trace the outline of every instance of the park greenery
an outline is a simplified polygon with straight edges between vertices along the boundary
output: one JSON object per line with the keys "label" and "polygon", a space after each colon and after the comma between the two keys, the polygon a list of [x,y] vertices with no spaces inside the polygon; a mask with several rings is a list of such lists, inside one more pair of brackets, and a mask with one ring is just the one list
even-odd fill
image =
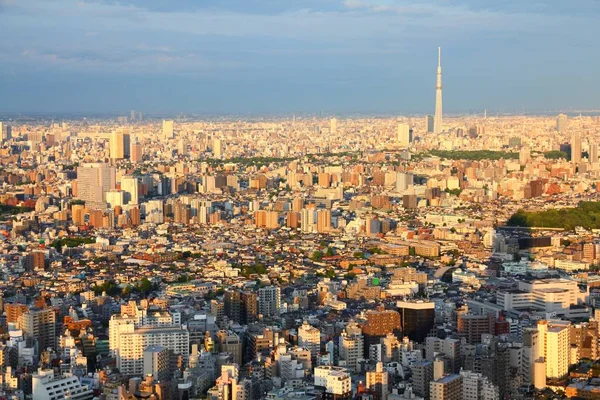
{"label": "park greenery", "polygon": [[472,161],[487,160],[512,159],[519,159],[519,153],[515,152],[496,151],[488,150],[454,150],[450,151],[446,150],[431,150],[427,152],[431,156],[436,156],[443,159],[456,160],[468,160]]}
{"label": "park greenery", "polygon": [[554,150],[552,151],[544,152],[544,157],[547,159],[565,159],[565,160],[569,159],[569,157],[568,153],[563,151]]}
{"label": "park greenery", "polygon": [[28,207],[18,206],[13,206],[4,204],[0,204],[0,215],[16,215],[21,213],[28,212],[34,210]]}
{"label": "park greenery", "polygon": [[51,243],[51,247],[55,248],[60,252],[63,247],[69,247],[67,248],[77,247],[82,244],[90,244],[95,243],[95,239],[92,237],[66,237],[64,238],[58,239]]}
{"label": "park greenery", "polygon": [[521,209],[511,216],[507,222],[507,226],[524,227],[561,228],[568,230],[572,230],[576,227],[582,227],[586,229],[600,229],[600,202],[580,202],[578,206],[574,208],[550,209],[548,210],[528,212]]}

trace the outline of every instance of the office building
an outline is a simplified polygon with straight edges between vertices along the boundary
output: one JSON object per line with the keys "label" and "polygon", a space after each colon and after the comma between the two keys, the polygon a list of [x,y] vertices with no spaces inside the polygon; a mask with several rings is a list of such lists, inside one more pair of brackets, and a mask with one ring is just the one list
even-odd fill
{"label": "office building", "polygon": [[582,156],[582,149],[581,134],[578,132],[574,132],[571,136],[571,162],[576,164],[581,162]]}
{"label": "office building", "polygon": [[116,182],[116,169],[104,163],[88,163],[81,166],[77,167],[77,198],[86,202],[87,209],[98,207],[103,208],[102,205],[105,201],[105,193],[115,188]]}
{"label": "office building", "polygon": [[130,154],[130,134],[116,131],[111,134],[109,145],[110,149],[110,158],[113,160],[120,160],[125,158],[129,158]]}
{"label": "office building", "polygon": [[335,134],[337,133],[337,129],[338,121],[336,118],[331,118],[330,121],[330,132],[331,134]]}
{"label": "office building", "polygon": [[174,136],[174,121],[172,120],[163,120],[162,123],[162,134],[164,139],[169,140],[167,139],[172,139]]}
{"label": "office building", "polygon": [[132,143],[130,147],[130,157],[131,161],[135,163],[140,162],[143,160],[143,145],[138,142],[134,143]]}
{"label": "office building", "polygon": [[563,114],[559,114],[556,120],[556,130],[559,132],[564,132],[567,130],[568,126],[568,119],[567,115]]}
{"label": "office building", "polygon": [[321,233],[325,233],[330,231],[332,227],[331,226],[331,210],[327,209],[322,209],[317,211],[317,232]]}
{"label": "office building", "polygon": [[598,163],[598,143],[594,142],[589,144],[589,151],[588,162],[592,164]]}
{"label": "office building", "polygon": [[433,302],[419,301],[400,301],[396,303],[400,316],[403,335],[409,337],[410,340],[420,343],[424,342],[427,336],[434,326],[435,314],[435,305]]}
{"label": "office building", "polygon": [[371,310],[366,312],[366,321],[362,328],[364,339],[364,357],[369,358],[370,345],[378,345],[381,339],[385,337],[390,333],[399,336],[401,331],[400,315],[397,311],[380,309],[376,310]]}
{"label": "office building", "polygon": [[12,129],[11,125],[5,122],[0,121],[0,138],[2,142],[7,141],[11,139],[12,137]]}
{"label": "office building", "polygon": [[495,324],[496,320],[493,314],[490,313],[485,315],[463,314],[459,315],[457,321],[457,326],[459,337],[466,339],[467,343],[472,344],[476,344],[481,343],[483,334],[495,334]]}
{"label": "office building", "polygon": [[442,94],[442,79],[441,56],[441,48],[438,48],[438,65],[437,72],[436,95],[435,113],[434,120],[434,126],[433,133],[437,134],[441,133],[443,129],[442,125],[443,123],[443,117]]}
{"label": "office building", "polygon": [[425,118],[425,126],[427,133],[433,133],[434,131],[434,117],[431,115],[427,115]]}
{"label": "office building", "polygon": [[124,195],[124,204],[139,204],[139,182],[137,177],[133,176],[123,176],[121,179],[121,189]]}
{"label": "office building", "polygon": [[223,154],[223,150],[222,143],[221,139],[213,139],[212,144],[212,152],[214,157],[217,158],[221,158]]}
{"label": "office building", "polygon": [[397,129],[397,136],[399,145],[405,147],[409,147],[412,142],[412,129],[411,129],[409,124],[405,123],[399,123]]}

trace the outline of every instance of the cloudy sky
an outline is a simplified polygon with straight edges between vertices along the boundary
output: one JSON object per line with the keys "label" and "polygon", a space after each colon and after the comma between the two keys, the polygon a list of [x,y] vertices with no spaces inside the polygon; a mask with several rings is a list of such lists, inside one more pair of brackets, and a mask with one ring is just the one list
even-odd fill
{"label": "cloudy sky", "polygon": [[404,114],[433,112],[437,47],[442,46],[445,112],[547,110],[578,108],[600,108],[600,1],[591,0],[0,0],[0,112],[124,112],[134,109],[150,113],[351,113]]}

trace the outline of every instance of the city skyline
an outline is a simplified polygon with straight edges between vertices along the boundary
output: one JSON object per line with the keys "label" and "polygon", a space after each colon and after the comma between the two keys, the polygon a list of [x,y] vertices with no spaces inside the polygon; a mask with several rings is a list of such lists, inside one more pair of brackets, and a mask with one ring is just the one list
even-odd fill
{"label": "city skyline", "polygon": [[445,61],[447,112],[451,114],[477,110],[508,112],[598,108],[593,95],[600,83],[592,67],[597,64],[592,41],[599,31],[593,21],[599,10],[590,0],[573,5],[542,1],[524,5],[520,2],[458,1],[292,1],[283,3],[270,1],[181,2],[147,1],[76,1],[4,0],[0,3],[0,25],[4,36],[12,39],[2,44],[3,69],[0,82],[6,94],[0,101],[0,112],[118,112],[135,108],[148,113],[317,113],[373,113],[434,114],[431,78],[435,46],[447,49]]}

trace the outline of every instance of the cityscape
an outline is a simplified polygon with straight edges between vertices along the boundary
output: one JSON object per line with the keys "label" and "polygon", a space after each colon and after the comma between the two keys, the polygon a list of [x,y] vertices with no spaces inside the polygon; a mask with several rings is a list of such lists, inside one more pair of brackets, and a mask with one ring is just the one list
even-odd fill
{"label": "cityscape", "polygon": [[[230,113],[188,104],[178,112],[156,110],[139,94],[139,107],[112,112],[112,105],[88,111],[73,105],[59,111],[35,98],[47,96],[45,83],[34,81],[37,90],[28,94],[34,107],[0,100],[0,399],[12,400],[409,400],[600,399],[600,112],[586,101],[567,106],[509,112],[483,105],[476,111],[462,112],[455,93],[448,97],[445,82],[456,91],[456,44],[419,48],[430,64],[411,79],[426,81],[428,103],[421,112],[330,112],[319,109],[286,113],[272,102],[273,112],[249,112],[232,104]],[[143,2],[54,1],[0,1],[0,23],[20,18],[34,9],[83,15],[90,6],[102,14],[114,9],[141,14]],[[324,16],[368,12],[383,20],[393,13],[431,12],[421,2],[344,1],[344,10],[320,10]],[[189,24],[184,15],[200,16],[192,3],[178,11],[168,2],[149,5],[143,24],[155,13]],[[247,0],[259,11],[262,4],[278,16],[269,0]],[[293,0],[302,10],[320,7],[311,1]],[[93,69],[94,56],[85,55],[85,68]],[[597,95],[599,87],[590,79],[589,90]],[[456,5],[453,15],[464,10],[471,5]],[[8,85],[7,97],[21,98]]]}

